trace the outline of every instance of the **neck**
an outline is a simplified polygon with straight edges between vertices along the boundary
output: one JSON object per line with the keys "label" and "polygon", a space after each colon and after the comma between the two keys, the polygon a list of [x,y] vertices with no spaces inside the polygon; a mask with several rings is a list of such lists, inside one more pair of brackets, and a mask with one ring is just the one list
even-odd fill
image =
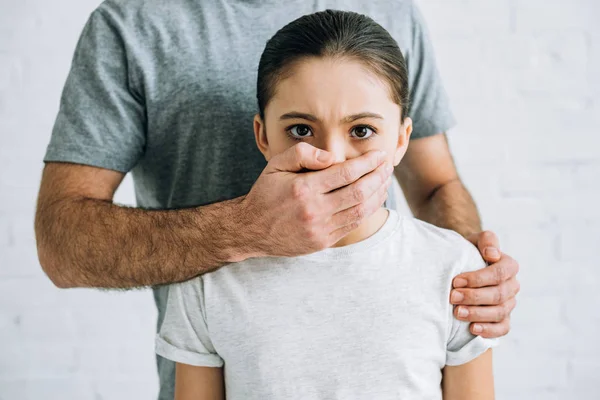
{"label": "neck", "polygon": [[387,209],[383,208],[380,208],[360,225],[359,227],[352,231],[337,242],[331,247],[340,247],[359,242],[366,239],[374,234],[383,226],[387,219],[389,213]]}

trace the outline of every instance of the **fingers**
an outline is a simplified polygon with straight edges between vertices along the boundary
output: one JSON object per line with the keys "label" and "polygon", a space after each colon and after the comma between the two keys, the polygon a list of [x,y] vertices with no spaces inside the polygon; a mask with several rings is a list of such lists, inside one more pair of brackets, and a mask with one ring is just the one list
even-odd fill
{"label": "fingers", "polygon": [[388,194],[387,190],[389,183],[382,186],[365,202],[345,210],[339,212],[333,215],[331,219],[331,223],[333,227],[333,231],[330,236],[332,245],[353,230],[357,228],[364,219],[371,215],[381,207],[387,198]]}
{"label": "fingers", "polygon": [[458,288],[466,287],[473,288],[479,288],[487,286],[494,286],[516,277],[519,269],[518,263],[511,257],[503,253],[501,259],[496,263],[488,266],[479,270],[469,272],[461,274],[454,278],[453,283],[453,287]]}
{"label": "fingers", "polygon": [[501,322],[505,319],[510,317],[510,314],[516,306],[516,298],[512,298],[501,305],[495,306],[458,306],[454,308],[454,316],[458,319],[463,321],[491,323]]}
{"label": "fingers", "polygon": [[[377,151],[370,151],[360,156],[332,166],[326,170],[312,174],[309,178],[311,181],[310,186],[320,193],[327,193],[351,184],[367,174],[371,172],[385,162],[385,152]],[[384,167],[378,172],[381,176],[381,183],[390,176],[393,169],[386,171]]]}
{"label": "fingers", "polygon": [[510,329],[510,318],[507,318],[502,321],[495,323],[477,323],[471,324],[470,329],[471,333],[486,338],[498,338],[504,336],[509,333]]}
{"label": "fingers", "polygon": [[267,169],[270,172],[281,171],[294,172],[298,172],[304,169],[315,170],[320,170],[328,167],[332,165],[334,161],[333,155],[327,151],[321,150],[307,143],[301,142],[283,152],[273,157],[268,164]]}
{"label": "fingers", "polygon": [[350,208],[364,203],[368,200],[375,194],[388,189],[392,181],[392,177],[388,173],[386,169],[387,165],[384,163],[370,173],[362,177],[350,185],[344,187],[324,195],[328,204],[332,205],[332,212],[337,213]]}
{"label": "fingers", "polygon": [[450,300],[452,304],[471,305],[500,305],[503,303],[516,296],[520,289],[520,285],[516,279],[517,278],[513,278],[499,285],[473,289],[469,288],[454,289],[451,293]]}
{"label": "fingers", "polygon": [[472,243],[476,245],[485,261],[492,263],[496,262],[500,259],[501,255],[499,248],[499,241],[497,237],[493,232],[489,231],[485,231],[477,233],[470,236],[469,239]]}

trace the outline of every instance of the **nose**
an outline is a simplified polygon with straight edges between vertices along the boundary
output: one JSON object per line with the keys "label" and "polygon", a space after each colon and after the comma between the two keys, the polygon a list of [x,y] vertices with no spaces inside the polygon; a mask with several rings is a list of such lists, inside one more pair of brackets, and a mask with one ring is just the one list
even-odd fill
{"label": "nose", "polygon": [[339,135],[325,135],[327,136],[320,141],[321,142],[316,144],[320,149],[324,150],[333,154],[334,156],[335,163],[340,163],[344,161],[349,158],[347,144],[343,139],[335,136]]}

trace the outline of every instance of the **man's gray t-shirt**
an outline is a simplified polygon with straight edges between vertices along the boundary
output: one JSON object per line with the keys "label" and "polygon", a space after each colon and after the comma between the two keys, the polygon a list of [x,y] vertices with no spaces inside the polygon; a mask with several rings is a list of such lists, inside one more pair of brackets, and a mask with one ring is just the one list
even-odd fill
{"label": "man's gray t-shirt", "polygon": [[448,300],[453,276],[459,273],[483,267],[485,263],[474,246],[455,232],[438,228],[410,217],[401,217],[392,209],[384,226],[364,241],[338,248],[332,248],[305,256],[256,258],[228,265],[216,271],[171,287],[164,321],[156,342],[157,354],[174,361],[197,366],[224,367],[226,393],[229,400],[285,400],[441,399],[441,380],[443,366],[463,364],[477,357],[496,342],[470,334],[469,323],[455,320]]}
{"label": "man's gray t-shirt", "polygon": [[[421,14],[410,0],[340,1],[310,2],[306,1],[200,0],[107,0],[91,14],[78,42],[45,161],[71,162],[132,173],[138,206],[149,208],[178,208],[212,203],[245,195],[266,164],[254,141],[252,121],[257,109],[255,91],[258,62],[267,40],[280,28],[300,16],[328,8],[354,11],[368,15],[385,27],[397,41],[407,61],[411,93],[411,116],[414,122],[413,139],[437,134],[451,128],[453,119],[435,63],[432,49]],[[161,399],[173,398],[174,364],[158,358],[158,365],[161,381]],[[158,328],[162,322],[167,290],[165,286],[154,291],[159,314]]]}

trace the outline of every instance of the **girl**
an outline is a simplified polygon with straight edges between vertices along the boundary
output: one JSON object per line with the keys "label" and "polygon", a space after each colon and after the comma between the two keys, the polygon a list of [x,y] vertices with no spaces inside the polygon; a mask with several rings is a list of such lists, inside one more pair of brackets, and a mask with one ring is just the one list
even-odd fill
{"label": "girl", "polygon": [[[177,363],[175,396],[177,400],[267,399],[493,399],[491,341],[470,334],[467,323],[454,319],[448,299],[453,275],[485,266],[476,248],[459,235],[382,208],[332,247],[306,256],[257,258],[225,266],[217,271],[171,287],[166,315],[157,339],[156,353]],[[385,151],[389,165],[398,165],[406,150],[413,125],[408,115],[407,73],[403,56],[389,33],[368,17],[350,12],[326,11],[302,17],[281,29],[267,44],[259,64],[257,92],[259,112],[254,121],[255,142],[267,160],[301,141],[333,153],[340,162],[372,150]]]}

